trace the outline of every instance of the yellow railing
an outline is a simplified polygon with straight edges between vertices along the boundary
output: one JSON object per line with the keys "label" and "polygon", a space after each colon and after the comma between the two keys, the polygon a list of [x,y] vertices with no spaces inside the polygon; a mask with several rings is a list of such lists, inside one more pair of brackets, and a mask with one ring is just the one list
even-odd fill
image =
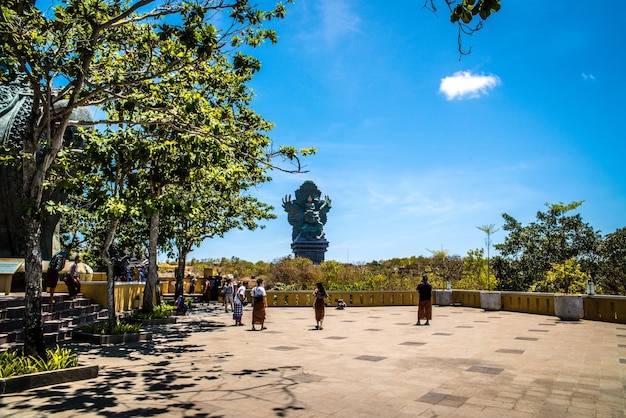
{"label": "yellow railing", "polygon": [[475,307],[479,308],[481,306],[480,297],[480,291],[458,290],[452,290],[452,304],[470,307]]}
{"label": "yellow railing", "polygon": [[[138,297],[140,306],[142,305],[145,283],[137,282],[116,282],[114,286],[114,300],[116,312],[128,311],[134,308],[133,303]],[[106,281],[88,281],[86,282],[81,282],[81,292],[85,297],[93,300],[105,308],[108,307],[108,286]],[[62,281],[57,286],[57,292],[66,292],[66,286]],[[158,283],[162,294],[166,285],[165,283]],[[156,302],[156,295],[153,295],[153,301]]]}
{"label": "yellow railing", "polygon": [[[412,289],[404,291],[329,291],[328,306],[336,306],[336,299],[343,299],[348,307],[386,306],[416,306],[418,302],[418,293]],[[617,296],[583,295],[584,319],[618,323],[626,323],[626,296]],[[516,292],[500,292],[503,311],[548,315],[554,315],[554,294],[546,293]],[[312,291],[280,291],[268,290],[267,295],[269,307],[309,307],[313,305]],[[134,300],[142,301],[145,283],[133,282],[115,282],[115,305],[118,312],[132,309]],[[82,293],[104,307],[108,306],[106,274],[102,273],[94,273],[90,281],[82,281]],[[452,305],[480,308],[480,291],[460,290],[452,290]],[[162,294],[173,293],[173,280],[160,280],[159,287]],[[57,292],[67,292],[65,284],[60,280],[57,287]],[[436,296],[438,292],[433,292],[433,303],[437,304]],[[185,280],[185,290],[189,285],[188,280]],[[196,287],[199,292],[201,288],[197,283]]]}
{"label": "yellow railing", "polygon": [[[348,307],[371,306],[415,306],[418,302],[417,292],[413,291],[331,291],[328,306],[336,305],[335,299],[343,299]],[[515,312],[548,315],[554,315],[554,294],[546,293],[518,292],[501,292],[502,310]],[[583,295],[584,309],[584,319],[620,323],[626,323],[626,297],[620,296],[593,296]],[[308,291],[271,291],[267,292],[269,306],[278,307],[285,307],[312,306],[312,293]],[[452,305],[480,308],[480,291],[458,290],[452,290]],[[437,304],[435,291],[432,303]]]}
{"label": "yellow railing", "polygon": [[[371,306],[396,306],[417,305],[417,293],[414,291],[328,291],[330,296],[327,302],[327,306],[336,305],[336,299],[343,299],[348,307]],[[271,290],[267,292],[268,306],[281,307],[294,307],[305,306],[309,307],[313,305],[313,299],[312,292],[308,291],[275,291]]]}
{"label": "yellow railing", "polygon": [[548,293],[513,292],[501,292],[502,310],[526,313],[549,315],[554,315],[554,294]]}
{"label": "yellow railing", "polygon": [[592,296],[588,296],[583,298],[584,311],[585,313],[584,317],[585,319],[619,323],[626,323],[626,297],[622,296],[611,296],[596,295]]}

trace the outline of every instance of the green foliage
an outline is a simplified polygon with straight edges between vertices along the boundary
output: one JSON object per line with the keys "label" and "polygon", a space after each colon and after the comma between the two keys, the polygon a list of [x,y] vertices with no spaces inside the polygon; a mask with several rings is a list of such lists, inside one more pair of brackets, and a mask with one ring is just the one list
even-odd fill
{"label": "green foliage", "polygon": [[451,22],[461,21],[465,24],[469,24],[472,20],[474,16],[478,15],[481,19],[485,20],[490,16],[492,12],[496,12],[500,10],[500,0],[464,0],[457,4],[454,8],[451,15]]}
{"label": "green foliage", "polygon": [[153,311],[148,313],[141,311],[133,311],[131,317],[141,319],[157,319],[168,318],[172,312],[176,310],[176,307],[164,302],[159,305],[153,307]]}
{"label": "green foliage", "polygon": [[[56,191],[77,198],[83,220],[74,230],[91,241],[87,245],[95,260],[108,265],[107,252],[118,229],[133,230],[126,236],[142,244],[149,243],[150,265],[146,296],[155,285],[159,214],[177,213],[202,224],[202,211],[187,200],[184,210],[175,211],[176,187],[194,184],[197,190],[215,190],[214,184],[236,185],[220,196],[239,196],[239,192],[266,180],[264,172],[272,167],[269,137],[265,135],[273,126],[250,108],[252,93],[245,85],[260,68],[260,61],[245,52],[267,41],[274,43],[278,39],[274,30],[262,27],[270,20],[283,18],[287,10],[282,3],[264,10],[246,0],[223,1],[193,0],[188,2],[132,1],[94,1],[69,0],[40,8],[36,2],[8,0],[0,3],[0,61],[2,81],[20,79],[29,84],[34,105],[28,133],[21,141],[22,152],[15,154],[14,166],[21,166],[24,185],[23,201],[15,203],[26,209],[33,222],[27,222],[26,274],[28,299],[36,298],[40,276],[36,245],[44,211],[61,213],[58,203],[50,198]],[[82,124],[112,126],[83,133],[80,141],[71,144],[64,140],[66,128],[74,124],[73,111],[97,106],[106,113],[104,118]],[[257,213],[238,215],[222,214],[225,218],[242,216],[241,225],[253,228],[255,219],[269,219],[269,205],[256,204]],[[39,346],[36,322],[26,327],[26,347],[30,353]],[[194,234],[194,241],[220,231],[213,225],[213,230]],[[298,161],[297,155],[287,151],[285,158]],[[210,222],[214,222],[215,211],[207,213]],[[148,218],[152,221],[149,238],[147,233]],[[76,147],[83,149],[81,154],[70,151]],[[38,159],[22,158],[37,153]],[[308,155],[312,150],[304,149],[302,155]],[[151,309],[151,300],[143,308]]]}
{"label": "green foliage", "polygon": [[442,254],[439,258],[415,257],[394,259],[380,262],[376,261],[364,264],[340,263],[336,261],[326,261],[316,266],[309,259],[285,257],[272,264],[266,279],[267,284],[278,290],[309,290],[314,288],[316,281],[321,281],[328,290],[338,291],[345,290],[351,291],[364,290],[414,290],[421,279],[423,273],[428,273],[434,288],[445,288],[448,278],[453,284],[461,280],[462,260],[459,256],[448,256]]}
{"label": "green foliage", "polygon": [[112,328],[107,322],[98,322],[84,325],[81,330],[86,333],[94,334],[107,335],[113,335],[131,333],[135,333],[139,332],[141,328],[141,324],[137,324],[121,321],[117,321]]}
{"label": "green foliage", "polygon": [[317,282],[321,280],[321,271],[319,266],[315,266],[311,260],[304,258],[287,256],[282,258],[275,262],[268,278],[272,282],[278,282],[286,285],[293,286],[297,284],[302,290],[314,289]]}
{"label": "green foliage", "polygon": [[580,214],[568,215],[567,213],[579,207],[583,202],[573,202],[569,204],[546,204],[548,210],[537,213],[537,220],[524,226],[508,214],[503,214],[505,221],[503,229],[508,233],[503,244],[494,245],[501,255],[495,259],[493,265],[494,271],[500,282],[500,290],[509,290],[528,291],[533,284],[545,281],[547,272],[553,269],[553,265],[560,265],[571,259],[580,264],[584,272],[591,272],[598,256],[597,249],[601,239],[600,235],[588,224],[583,222]]}
{"label": "green foliage", "polygon": [[5,378],[44,371],[59,370],[78,366],[78,361],[77,354],[68,349],[61,348],[57,345],[54,349],[46,349],[46,358],[34,356],[25,356],[18,351],[10,350],[0,353],[0,378]]}
{"label": "green foliage", "polygon": [[607,294],[626,295],[626,228],[621,228],[612,233],[606,235],[600,244],[598,250],[599,255],[598,268],[594,271],[595,275],[594,280],[597,286],[601,286]]}
{"label": "green foliage", "polygon": [[488,266],[487,259],[484,258],[484,250],[481,248],[478,249],[470,250],[467,255],[463,260],[463,270],[462,279],[454,284],[454,288],[458,289],[475,290],[490,290],[498,287],[498,282],[494,274],[490,271],[488,276]]}
{"label": "green foliage", "polygon": [[[546,272],[545,279],[536,282],[531,286],[530,291],[554,293],[563,293],[567,294],[574,293],[585,293],[586,289],[586,284],[591,277],[588,272],[581,271],[581,266],[574,259],[570,259],[561,264],[553,263],[552,268]],[[596,288],[597,293],[601,293],[601,288]]]}

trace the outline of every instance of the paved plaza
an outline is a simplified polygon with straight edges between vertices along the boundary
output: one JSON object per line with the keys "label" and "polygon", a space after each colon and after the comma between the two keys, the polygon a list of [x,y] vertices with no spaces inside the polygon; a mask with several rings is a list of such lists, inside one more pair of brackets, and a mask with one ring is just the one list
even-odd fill
{"label": "paved plaza", "polygon": [[190,316],[180,317],[177,324],[149,328],[154,334],[152,342],[100,347],[76,343],[68,345],[78,352],[82,363],[100,365],[98,378],[0,396],[0,417],[332,417],[620,417],[625,416],[626,357],[626,325],[590,321],[560,322],[556,317],[458,307],[434,307],[431,326],[415,326],[415,307],[349,307],[344,310],[328,309],[323,331],[316,331],[313,308],[269,308],[266,331],[250,331],[251,309],[246,306],[243,327],[232,326],[231,314],[224,313],[220,305],[197,306]]}

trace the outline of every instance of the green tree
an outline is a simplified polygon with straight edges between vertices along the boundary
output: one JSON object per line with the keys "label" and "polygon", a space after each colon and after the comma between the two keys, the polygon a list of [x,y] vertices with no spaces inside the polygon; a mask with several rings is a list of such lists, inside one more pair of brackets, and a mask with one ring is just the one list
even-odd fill
{"label": "green tree", "polygon": [[626,295],[626,228],[622,228],[606,235],[600,244],[598,250],[600,259],[598,268],[597,275],[594,279],[602,288],[606,292],[610,294],[621,295]]}
{"label": "green tree", "polygon": [[[463,49],[462,40],[464,35],[471,35],[483,28],[483,21],[489,18],[491,14],[499,11],[501,7],[500,0],[445,0],[445,3],[449,9],[451,22],[457,25],[458,29],[458,50],[463,55],[468,55],[471,51],[471,47],[467,51]],[[425,0],[424,6],[436,13],[437,9],[435,0]]]}
{"label": "green tree", "polygon": [[486,267],[487,285],[486,289],[492,292],[495,282],[495,277],[493,281],[491,279],[490,259],[491,237],[495,232],[499,231],[499,228],[495,228],[495,224],[491,224],[487,225],[484,225],[476,227],[487,235],[485,242],[487,250],[487,263]]}
{"label": "green tree", "polygon": [[580,264],[573,259],[570,259],[560,264],[556,263],[552,265],[551,269],[546,272],[544,279],[536,282],[531,286],[530,291],[554,293],[584,293],[586,290],[586,285],[591,276],[589,272],[582,271]]}
{"label": "green tree", "polygon": [[479,249],[469,250],[467,255],[463,260],[463,270],[462,279],[455,284],[455,288],[473,290],[478,290],[489,289],[495,287],[489,281],[487,275],[487,261],[484,257],[484,249],[480,248]]}
{"label": "green tree", "polygon": [[[250,196],[240,194],[240,190],[236,187],[231,188],[226,184],[224,190],[219,190],[219,182],[209,182],[210,187],[203,188],[195,193],[190,190],[179,189],[177,203],[162,222],[161,230],[167,238],[168,243],[167,248],[176,251],[177,267],[175,271],[176,285],[176,297],[183,295],[183,281],[187,256],[191,253],[192,249],[206,239],[223,236],[227,232],[235,228],[254,230],[259,227],[257,221],[264,219],[272,219],[276,218],[270,211],[272,207]],[[228,180],[231,185],[236,183],[232,179]]]}
{"label": "green tree", "polygon": [[446,288],[448,283],[452,286],[462,278],[463,266],[463,262],[460,256],[454,255],[450,256],[448,250],[433,250],[427,249],[432,255],[432,257],[429,269],[426,273],[429,274],[429,280],[434,288]]}
{"label": "green tree", "polygon": [[600,236],[589,224],[583,222],[580,214],[567,215],[569,212],[578,208],[583,202],[573,202],[569,204],[545,204],[548,208],[545,212],[537,212],[536,221],[524,226],[508,214],[502,214],[505,221],[503,229],[507,232],[504,243],[495,245],[501,254],[494,262],[494,270],[503,290],[509,290],[528,291],[534,283],[545,280],[547,272],[551,270],[554,265],[565,265],[566,260],[574,259],[584,271],[591,271],[595,262]]}
{"label": "green tree", "polygon": [[[0,6],[0,65],[11,70],[2,74],[2,81],[18,75],[27,82],[33,94],[32,110],[29,116],[28,130],[20,142],[20,148],[14,153],[22,172],[22,194],[20,204],[24,209],[22,221],[25,232],[26,307],[25,318],[25,353],[45,355],[41,317],[41,223],[44,216],[46,189],[49,185],[48,177],[63,146],[66,129],[74,123],[71,112],[82,107],[97,106],[124,98],[143,109],[144,115],[159,115],[155,120],[143,119],[143,123],[176,125],[181,116],[168,112],[168,107],[155,108],[154,93],[170,73],[194,71],[199,63],[244,45],[256,46],[265,40],[276,41],[275,32],[261,27],[267,20],[284,17],[285,7],[281,4],[267,11],[255,8],[246,0],[235,0],[231,2],[208,0],[163,4],[154,0],[140,0],[127,2],[70,0],[49,10],[37,9],[34,1],[6,0]],[[196,135],[210,135],[213,127],[209,125],[189,126]],[[244,67],[255,63],[246,56],[238,54],[232,60]],[[121,121],[93,121],[117,124]],[[296,152],[291,147],[286,152]]]}

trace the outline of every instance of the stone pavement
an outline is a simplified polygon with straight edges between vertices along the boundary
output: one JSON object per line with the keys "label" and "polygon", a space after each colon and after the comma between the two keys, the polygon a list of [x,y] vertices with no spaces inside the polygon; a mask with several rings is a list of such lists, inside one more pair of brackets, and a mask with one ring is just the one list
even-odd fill
{"label": "stone pavement", "polygon": [[324,330],[316,331],[312,308],[268,308],[267,330],[250,332],[251,307],[245,307],[244,327],[232,326],[231,314],[225,314],[219,305],[197,306],[191,315],[180,318],[177,324],[150,328],[154,333],[153,342],[101,347],[72,343],[82,362],[101,366],[98,378],[0,396],[0,417],[326,417],[620,417],[625,416],[626,354],[626,325],[588,321],[562,322],[555,317],[457,307],[435,307],[431,326],[415,326],[415,307],[349,307],[342,311],[327,308]]}

